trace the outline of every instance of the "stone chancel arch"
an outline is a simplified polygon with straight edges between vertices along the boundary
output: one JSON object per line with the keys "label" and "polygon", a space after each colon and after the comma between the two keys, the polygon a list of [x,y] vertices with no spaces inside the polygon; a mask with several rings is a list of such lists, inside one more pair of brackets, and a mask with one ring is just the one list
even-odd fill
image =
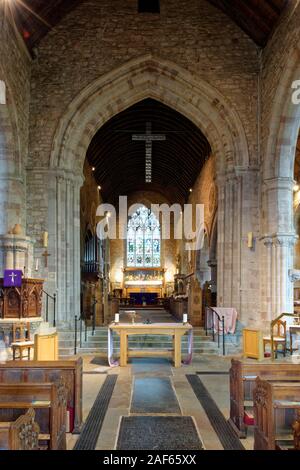
{"label": "stone chancel arch", "polygon": [[92,138],[97,131],[107,120],[134,104],[146,98],[152,98],[165,104],[184,115],[198,126],[211,143],[213,152],[218,158],[219,169],[224,172],[225,166],[230,167],[238,166],[247,168],[249,164],[248,148],[244,130],[237,113],[227,100],[212,86],[173,63],[147,55],[129,62],[92,83],[75,98],[60,121],[56,131],[50,161],[50,168],[75,168],[81,171],[88,146]]}
{"label": "stone chancel arch", "polygon": [[[249,157],[247,141],[243,126],[234,107],[214,88],[173,63],[147,55],[129,62],[89,85],[72,101],[58,124],[54,138],[48,168],[30,168],[31,177],[35,174],[49,172],[51,176],[47,180],[49,198],[48,215],[45,223],[49,231],[49,250],[55,254],[49,261],[50,265],[49,269],[56,273],[53,280],[48,278],[48,290],[57,290],[59,285],[58,302],[58,313],[61,324],[69,324],[74,312],[78,314],[80,274],[79,265],[80,253],[79,228],[79,189],[82,183],[82,171],[88,147],[93,137],[102,125],[112,117],[136,103],[146,98],[151,98],[161,102],[182,114],[199,127],[208,140],[216,159],[219,217],[218,215],[219,233],[223,234],[219,247],[218,260],[219,273],[224,273],[224,265],[231,271],[230,275],[221,274],[218,283],[220,287],[219,305],[230,306],[237,301],[242,316],[246,314],[246,310],[251,292],[246,289],[242,294],[239,288],[242,263],[247,255],[239,243],[233,246],[232,238],[239,240],[239,233],[245,232],[245,222],[239,215],[250,199],[256,199],[256,184],[250,185],[257,175],[255,169],[249,168]],[[234,219],[241,221],[238,226],[227,222]],[[234,278],[229,287],[225,285],[227,278]],[[238,262],[236,259],[235,250],[238,254]]]}

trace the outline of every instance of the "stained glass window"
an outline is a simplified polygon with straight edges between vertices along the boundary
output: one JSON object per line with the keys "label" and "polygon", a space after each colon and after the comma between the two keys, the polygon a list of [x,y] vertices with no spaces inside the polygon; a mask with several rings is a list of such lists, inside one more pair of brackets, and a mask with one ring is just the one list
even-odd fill
{"label": "stained glass window", "polygon": [[127,230],[127,266],[132,267],[160,267],[161,263],[161,240],[160,225],[158,219],[149,209],[144,206],[142,206],[129,218]]}

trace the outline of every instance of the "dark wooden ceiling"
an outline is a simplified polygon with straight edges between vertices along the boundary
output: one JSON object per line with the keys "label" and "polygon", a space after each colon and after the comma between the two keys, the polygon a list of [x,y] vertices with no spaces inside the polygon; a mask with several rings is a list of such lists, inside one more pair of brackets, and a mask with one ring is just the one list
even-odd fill
{"label": "dark wooden ceiling", "polygon": [[[103,125],[92,140],[87,153],[87,158],[90,165],[95,168],[95,179],[101,187],[101,191],[104,201],[116,204],[119,195],[128,195],[135,191],[144,190],[155,191],[165,195],[170,202],[185,203],[189,194],[189,190],[193,185],[204,163],[211,153],[210,146],[206,138],[194,124],[182,115],[163,104],[151,99],[146,99],[122,112]],[[152,183],[145,183],[145,142],[132,141],[132,134],[145,134],[147,121],[152,123],[152,133],[166,134],[166,141],[153,142],[152,157]]]}
{"label": "dark wooden ceiling", "polygon": [[[264,47],[280,16],[286,5],[288,0],[206,0],[226,14],[251,37],[257,45]],[[9,5],[14,12],[14,18],[30,50],[39,43],[43,36],[44,37],[51,28],[58,24],[60,20],[80,3],[85,0],[15,0]]]}
{"label": "dark wooden ceiling", "polygon": [[288,0],[207,0],[212,4],[228,15],[247,35],[251,37],[254,42],[261,47],[265,46],[278,21],[281,14],[287,4]]}

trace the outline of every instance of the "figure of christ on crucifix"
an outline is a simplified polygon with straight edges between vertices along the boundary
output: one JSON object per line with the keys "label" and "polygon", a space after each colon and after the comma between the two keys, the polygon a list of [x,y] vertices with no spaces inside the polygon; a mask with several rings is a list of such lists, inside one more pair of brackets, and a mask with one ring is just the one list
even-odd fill
{"label": "figure of christ on crucifix", "polygon": [[152,141],[166,141],[166,136],[162,134],[152,134],[152,123],[147,121],[146,126],[146,134],[136,134],[132,135],[132,141],[145,141],[146,156],[145,161],[145,183],[152,183]]}

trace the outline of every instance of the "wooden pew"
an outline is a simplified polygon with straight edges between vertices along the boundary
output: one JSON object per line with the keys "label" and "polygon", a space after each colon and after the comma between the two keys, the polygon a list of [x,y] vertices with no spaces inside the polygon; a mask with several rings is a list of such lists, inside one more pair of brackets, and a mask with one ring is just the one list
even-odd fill
{"label": "wooden pew", "polygon": [[79,433],[82,425],[82,357],[75,360],[41,361],[32,361],[28,362],[22,361],[11,361],[4,364],[0,364],[0,383],[5,383],[36,382],[40,383],[45,382],[54,382],[62,378],[67,389],[67,409],[70,414],[70,432]]}
{"label": "wooden pew", "polygon": [[0,384],[0,422],[10,422],[14,421],[28,409],[33,408],[35,412],[37,422],[40,428],[39,441],[41,447],[43,445],[51,450],[66,450],[66,391],[63,381],[56,383],[28,383]]}
{"label": "wooden pew", "polygon": [[297,413],[297,417],[295,421],[292,426],[293,432],[294,442],[294,446],[295,450],[300,450],[300,410],[298,410]]}
{"label": "wooden pew", "polygon": [[39,427],[35,421],[35,413],[32,407],[25,414],[20,416],[15,422],[0,422],[0,450],[38,450],[39,431]]}
{"label": "wooden pew", "polygon": [[241,438],[245,438],[247,434],[247,425],[254,425],[253,408],[253,390],[255,386],[255,380],[257,376],[274,381],[283,381],[281,380],[295,381],[300,380],[300,369],[299,365],[290,363],[269,363],[245,362],[238,360],[232,359],[230,371],[230,417],[229,421],[237,434]]}
{"label": "wooden pew", "polygon": [[292,427],[297,418],[297,414],[300,409],[300,382],[270,382],[257,377],[255,387],[253,391],[254,415],[255,422],[254,431],[254,450],[276,450],[290,448],[294,448],[294,436],[292,431]]}

